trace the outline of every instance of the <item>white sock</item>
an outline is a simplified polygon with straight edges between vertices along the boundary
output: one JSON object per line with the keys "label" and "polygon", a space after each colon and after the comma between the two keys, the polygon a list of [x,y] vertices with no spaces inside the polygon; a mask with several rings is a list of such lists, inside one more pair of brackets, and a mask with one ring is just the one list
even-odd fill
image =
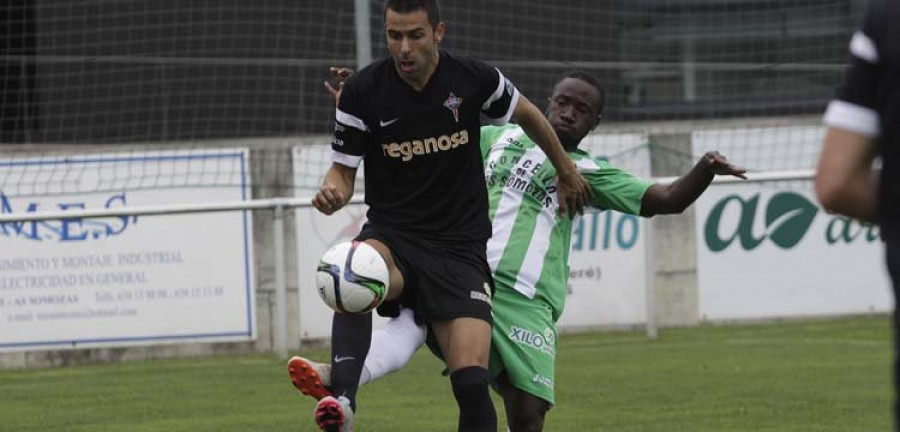
{"label": "white sock", "polygon": [[402,308],[399,316],[388,321],[384,328],[373,332],[370,348],[360,379],[360,386],[400,369],[409,362],[416,350],[424,344],[426,336],[425,326],[420,326],[415,323],[412,310],[406,308]]}

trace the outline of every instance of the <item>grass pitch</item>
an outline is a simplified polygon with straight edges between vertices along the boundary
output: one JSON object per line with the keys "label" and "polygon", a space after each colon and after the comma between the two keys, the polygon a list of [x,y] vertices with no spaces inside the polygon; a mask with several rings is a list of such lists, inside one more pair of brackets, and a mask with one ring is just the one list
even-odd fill
{"label": "grass pitch", "polygon": [[[572,335],[560,337],[557,378],[557,406],[549,412],[545,431],[841,431],[883,431],[891,428],[891,341],[889,318],[881,316],[835,320],[735,326],[712,326],[662,331],[659,340],[649,341],[640,332],[615,332]],[[312,420],[313,400],[297,394],[287,378],[285,362],[267,355],[154,361],[38,370],[0,372],[0,431],[316,431]],[[406,369],[361,389],[356,432],[455,431],[456,410],[448,379],[440,375],[442,365],[422,349]],[[326,359],[326,351],[307,351],[303,355],[316,359]],[[502,403],[495,398],[498,414],[505,431]]]}

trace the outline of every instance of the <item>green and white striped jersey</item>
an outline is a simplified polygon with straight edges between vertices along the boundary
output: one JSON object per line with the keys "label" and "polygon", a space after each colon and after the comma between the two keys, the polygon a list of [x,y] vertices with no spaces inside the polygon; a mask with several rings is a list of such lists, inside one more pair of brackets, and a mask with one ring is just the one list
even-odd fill
{"label": "green and white striped jersey", "polygon": [[[487,255],[498,289],[512,288],[529,298],[537,298],[549,303],[553,310],[554,321],[558,319],[564,307],[568,274],[568,261],[573,223],[578,222],[559,215],[556,190],[557,181],[555,169],[541,149],[516,124],[501,127],[483,126],[481,133],[481,146],[489,198],[489,214],[492,221],[492,236],[488,243]],[[600,159],[593,159],[585,152],[578,150],[568,153],[595,193],[589,204],[592,208],[603,210],[613,210],[636,215],[640,213],[642,197],[653,182],[641,179]]]}

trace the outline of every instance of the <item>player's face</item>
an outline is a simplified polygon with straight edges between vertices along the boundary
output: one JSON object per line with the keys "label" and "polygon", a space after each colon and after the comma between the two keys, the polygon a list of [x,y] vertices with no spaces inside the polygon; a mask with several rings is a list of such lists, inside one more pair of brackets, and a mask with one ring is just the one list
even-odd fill
{"label": "player's face", "polygon": [[426,10],[418,10],[408,13],[400,13],[387,9],[385,19],[387,45],[394,60],[397,71],[404,80],[422,84],[426,82],[433,72],[438,62],[438,54],[437,47],[444,34],[445,26],[442,21],[436,28],[431,27]]}
{"label": "player's face", "polygon": [[549,100],[549,106],[547,112],[547,118],[562,143],[567,149],[576,147],[581,140],[596,126],[599,120],[596,104],[598,94],[595,88],[589,84],[577,78],[565,78],[556,86],[552,95]]}

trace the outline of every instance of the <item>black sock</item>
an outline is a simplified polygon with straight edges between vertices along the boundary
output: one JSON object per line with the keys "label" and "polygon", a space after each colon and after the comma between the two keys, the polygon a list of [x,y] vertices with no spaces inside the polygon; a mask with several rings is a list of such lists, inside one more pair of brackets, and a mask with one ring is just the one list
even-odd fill
{"label": "black sock", "polygon": [[497,422],[496,413],[489,392],[488,386],[490,374],[487,370],[478,366],[471,366],[454,371],[450,376],[452,386],[460,411],[458,431],[463,432],[479,432],[486,431],[495,432],[497,428]]}
{"label": "black sock", "polygon": [[332,343],[331,351],[332,355],[331,361],[332,367],[331,376],[332,382],[331,389],[335,396],[346,396],[350,401],[352,407],[356,412],[356,403],[355,399],[361,373],[371,343],[372,321],[371,312],[362,315],[342,313],[335,313],[333,318],[331,339]]}

